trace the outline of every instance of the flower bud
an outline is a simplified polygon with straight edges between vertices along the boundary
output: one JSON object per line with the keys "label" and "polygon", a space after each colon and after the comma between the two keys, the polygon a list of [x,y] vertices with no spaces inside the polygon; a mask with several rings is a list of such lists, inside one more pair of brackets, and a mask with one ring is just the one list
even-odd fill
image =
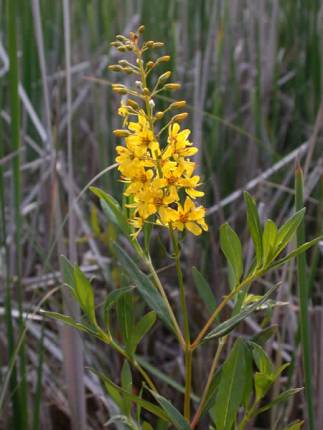
{"label": "flower bud", "polygon": [[155,118],[158,120],[162,119],[164,116],[164,112],[160,111],[159,111],[155,114]]}
{"label": "flower bud", "polygon": [[144,88],[143,91],[143,95],[145,96],[149,96],[150,94],[150,92],[148,88]]}
{"label": "flower bud", "polygon": [[113,131],[113,133],[115,136],[120,138],[129,136],[130,134],[131,133],[127,130],[121,129],[117,129]]}
{"label": "flower bud", "polygon": [[155,48],[160,48],[164,46],[164,43],[162,42],[154,42],[152,47]]}
{"label": "flower bud", "polygon": [[118,94],[127,94],[128,90],[127,89],[124,85],[119,84],[115,84],[113,85],[112,86],[112,90]]}
{"label": "flower bud", "polygon": [[186,106],[186,101],[184,100],[180,101],[178,101],[171,104],[170,103],[169,109],[180,109]]}
{"label": "flower bud", "polygon": [[171,71],[166,71],[168,72],[163,73],[159,78],[158,80],[159,84],[162,84],[163,83],[171,77]]}
{"label": "flower bud", "polygon": [[137,102],[131,99],[128,99],[127,103],[128,105],[129,106],[136,110],[139,110],[139,106]]}
{"label": "flower bud", "polygon": [[145,30],[145,26],[144,25],[140,25],[139,29],[138,27],[138,32],[141,33],[143,33]]}
{"label": "flower bud", "polygon": [[145,44],[147,48],[152,48],[154,44],[154,41],[147,41]]}
{"label": "flower bud", "polygon": [[154,67],[155,63],[152,61],[148,61],[146,66],[149,68],[150,68]]}
{"label": "flower bud", "polygon": [[164,89],[167,90],[173,91],[178,90],[181,88],[181,84],[177,83],[169,83],[164,85]]}
{"label": "flower bud", "polygon": [[183,113],[178,114],[174,116],[172,120],[175,122],[179,122],[184,120],[188,117],[188,113],[187,112],[183,112]]}
{"label": "flower bud", "polygon": [[117,72],[119,72],[123,69],[118,65],[109,65],[108,68],[110,71]]}
{"label": "flower bud", "polygon": [[156,62],[157,64],[170,61],[170,58],[172,58],[168,55],[164,55],[166,56],[163,56],[157,59]]}

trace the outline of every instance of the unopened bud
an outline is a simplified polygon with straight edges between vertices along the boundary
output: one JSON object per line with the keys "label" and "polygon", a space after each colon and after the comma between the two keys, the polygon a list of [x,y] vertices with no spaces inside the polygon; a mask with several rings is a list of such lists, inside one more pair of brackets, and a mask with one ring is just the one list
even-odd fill
{"label": "unopened bud", "polygon": [[140,25],[139,29],[138,27],[138,32],[141,33],[143,33],[145,30],[145,26],[144,25]]}
{"label": "unopened bud", "polygon": [[159,78],[158,80],[160,84],[164,83],[166,81],[171,77],[171,71],[166,71],[168,72],[163,73]]}
{"label": "unopened bud", "polygon": [[168,55],[164,55],[166,56],[163,56],[157,59],[156,62],[157,63],[167,62],[171,60],[169,59],[172,58]]}
{"label": "unopened bud", "polygon": [[152,98],[150,101],[149,99],[149,104],[151,109],[153,110],[155,107],[155,103]]}
{"label": "unopened bud", "polygon": [[178,90],[181,88],[181,84],[177,83],[169,83],[164,85],[164,89],[167,90],[173,91]]}
{"label": "unopened bud", "polygon": [[119,72],[123,69],[118,65],[109,65],[108,68],[110,71],[117,72]]}
{"label": "unopened bud", "polygon": [[150,94],[150,92],[148,88],[144,88],[143,91],[143,95],[145,96],[149,96]]}
{"label": "unopened bud", "polygon": [[126,51],[126,47],[123,45],[122,45],[118,47],[117,46],[117,50],[121,52],[125,52]]}
{"label": "unopened bud", "polygon": [[117,93],[120,94],[127,94],[128,91],[126,87],[122,85],[118,84],[114,84],[116,85],[112,85],[112,90]]}
{"label": "unopened bud", "polygon": [[154,44],[154,41],[147,41],[145,45],[146,45],[147,48],[152,48]]}
{"label": "unopened bud", "polygon": [[129,68],[131,67],[127,67],[122,70],[124,71],[128,74],[132,74],[133,73],[133,69]]}
{"label": "unopened bud", "polygon": [[155,63],[152,61],[148,61],[146,66],[149,68],[150,68],[154,67]]}
{"label": "unopened bud", "polygon": [[152,47],[155,48],[160,48],[164,46],[164,43],[162,42],[154,42]]}
{"label": "unopened bud", "polygon": [[128,105],[134,109],[137,110],[139,109],[139,106],[137,102],[131,99],[128,99],[127,104]]}
{"label": "unopened bud", "polygon": [[124,36],[122,35],[118,35],[117,34],[116,39],[123,42],[127,40],[128,39]]}
{"label": "unopened bud", "polygon": [[171,104],[170,103],[169,109],[180,109],[186,106],[186,101],[184,100],[180,101],[178,101]]}
{"label": "unopened bud", "polygon": [[179,122],[184,120],[188,117],[188,113],[187,112],[183,112],[183,113],[178,114],[173,117],[173,121],[175,122]]}
{"label": "unopened bud", "polygon": [[164,112],[160,111],[159,111],[155,114],[155,118],[159,120],[163,118],[164,116]]}
{"label": "unopened bud", "polygon": [[115,136],[120,138],[129,136],[130,134],[131,133],[127,130],[119,129],[117,129],[113,131],[113,133]]}

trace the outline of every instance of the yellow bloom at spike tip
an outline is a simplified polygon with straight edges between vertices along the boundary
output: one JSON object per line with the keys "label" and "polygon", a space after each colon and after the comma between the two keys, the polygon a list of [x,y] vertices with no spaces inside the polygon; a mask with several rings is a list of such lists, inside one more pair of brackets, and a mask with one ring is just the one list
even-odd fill
{"label": "yellow bloom at spike tip", "polygon": [[[167,117],[174,109],[181,109],[185,107],[185,101],[173,102],[163,111],[154,112],[156,95],[165,90],[167,91],[179,89],[180,85],[167,82],[172,73],[166,72],[156,78],[150,90],[147,84],[147,76],[151,69],[151,64],[158,65],[161,61],[144,60],[143,54],[147,55],[147,51],[162,46],[157,43],[141,42],[142,35],[139,31],[136,37],[124,38],[127,48],[134,56],[133,68],[141,80],[136,82],[136,88],[129,88],[121,84],[114,85],[113,90],[118,94],[122,94],[122,100],[118,112],[123,119],[123,129],[114,131],[116,136],[123,139],[124,144],[116,147],[117,154],[116,161],[121,175],[121,179],[125,184],[124,194],[128,199],[131,216],[129,222],[134,230],[133,235],[137,236],[147,222],[163,226],[170,229],[182,231],[187,230],[195,235],[199,235],[208,229],[205,219],[205,208],[194,203],[197,199],[205,194],[198,189],[201,185],[199,176],[194,174],[196,164],[191,158],[199,151],[189,140],[190,130],[186,128],[182,129],[179,123],[189,115],[185,112],[173,115],[167,121]],[[112,66],[111,70],[127,72],[120,65]],[[165,124],[157,125],[161,121],[165,121]],[[127,99],[127,95],[131,95],[131,99]]]}

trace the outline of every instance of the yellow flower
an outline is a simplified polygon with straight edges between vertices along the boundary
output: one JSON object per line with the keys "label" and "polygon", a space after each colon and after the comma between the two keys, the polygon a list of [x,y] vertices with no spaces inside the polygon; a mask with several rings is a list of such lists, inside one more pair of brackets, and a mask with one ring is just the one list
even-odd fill
{"label": "yellow flower", "polygon": [[141,191],[144,187],[149,186],[152,179],[154,175],[154,173],[152,169],[148,169],[146,170],[141,164],[134,173],[130,181],[127,181],[129,184],[124,193],[124,195],[128,196],[130,195],[134,195]]}
{"label": "yellow flower", "polygon": [[172,222],[172,226],[183,232],[184,228],[191,232],[195,235],[199,235],[202,233],[202,229],[207,232],[208,227],[205,221],[205,208],[201,206],[196,207],[193,202],[189,197],[186,197],[184,207],[179,203],[176,213],[177,214],[173,213],[169,218],[169,222]]}
{"label": "yellow flower", "polygon": [[193,199],[204,196],[204,192],[196,190],[196,189],[200,184],[200,177],[196,175],[192,177],[185,177],[180,180],[179,183],[183,188],[185,188],[186,193]]}
{"label": "yellow flower", "polygon": [[128,206],[135,207],[135,212],[138,212],[141,217],[145,219],[149,218],[152,215],[157,213],[161,217],[162,221],[167,216],[169,205],[173,203],[178,199],[178,195],[172,191],[168,192],[163,189],[164,185],[164,180],[157,178],[152,181],[149,186],[142,189],[138,194],[134,196],[135,203]]}
{"label": "yellow flower", "polygon": [[122,99],[121,104],[121,105],[118,110],[118,114],[124,118],[123,125],[124,126],[126,126],[128,124],[128,120],[129,112],[128,108],[124,99]]}
{"label": "yellow flower", "polygon": [[175,160],[179,158],[189,157],[197,153],[198,149],[191,145],[193,144],[187,140],[190,134],[190,130],[186,129],[180,131],[180,126],[178,123],[174,123],[169,127],[168,146],[165,152],[165,158],[172,156]]}
{"label": "yellow flower", "polygon": [[143,113],[139,113],[138,118],[138,122],[130,122],[128,126],[129,130],[133,133],[128,137],[127,137],[126,141],[136,146],[141,150],[146,150],[144,151],[150,150],[153,156],[160,153],[159,144],[155,137],[154,133],[151,129],[150,125]]}

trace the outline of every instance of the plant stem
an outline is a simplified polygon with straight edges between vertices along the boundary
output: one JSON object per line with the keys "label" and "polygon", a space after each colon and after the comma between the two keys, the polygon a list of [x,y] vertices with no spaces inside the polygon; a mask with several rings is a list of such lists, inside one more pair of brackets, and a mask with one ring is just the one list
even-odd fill
{"label": "plant stem", "polygon": [[194,430],[200,418],[207,399],[208,392],[214,376],[221,354],[222,351],[227,339],[227,336],[226,336],[221,339],[220,339],[211,367],[210,372],[208,376],[207,382],[203,391],[203,392],[199,406],[193,418],[191,425],[192,430]]}
{"label": "plant stem", "polygon": [[166,294],[158,276],[155,270],[151,261],[150,257],[146,258],[145,259],[146,263],[149,269],[156,286],[160,293],[168,310],[170,318],[173,324],[174,329],[178,338],[180,344],[183,350],[185,350],[186,346],[184,338],[173,311],[169,302]]}
{"label": "plant stem", "polygon": [[190,335],[188,315],[186,303],[185,298],[185,293],[183,279],[183,274],[181,269],[180,258],[180,250],[178,240],[170,224],[169,228],[170,236],[173,244],[179,288],[180,296],[180,303],[183,320],[184,329],[185,347],[184,357],[185,365],[185,385],[184,408],[184,416],[189,422],[190,418],[190,399],[191,395],[192,373],[192,352],[190,346]]}
{"label": "plant stem", "polygon": [[197,348],[204,337],[208,330],[227,303],[238,293],[245,287],[259,277],[264,273],[263,268],[243,280],[238,286],[227,295],[217,307],[204,326],[191,346],[192,350]]}
{"label": "plant stem", "polygon": [[[306,264],[306,258],[304,253],[297,257],[298,289],[300,305],[300,328],[303,353],[304,376],[305,382],[305,394],[306,398],[309,429],[314,430],[315,428],[315,424],[313,402],[312,369],[311,360],[310,329],[309,324],[308,303],[309,305],[308,294],[308,288]],[[296,211],[304,207],[303,188],[303,175],[301,167],[297,165],[295,173],[295,207]],[[305,242],[305,225],[303,220],[298,229],[297,234],[297,245],[300,246]]]}

